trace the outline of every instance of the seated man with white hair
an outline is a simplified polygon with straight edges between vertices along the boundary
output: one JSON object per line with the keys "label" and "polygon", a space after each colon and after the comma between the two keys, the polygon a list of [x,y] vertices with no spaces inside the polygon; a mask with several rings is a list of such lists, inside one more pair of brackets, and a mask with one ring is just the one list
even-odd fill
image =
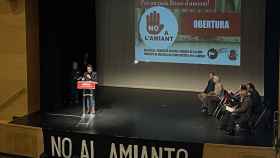
{"label": "seated man with white hair", "polygon": [[216,83],[215,87],[215,91],[210,95],[208,95],[205,99],[206,104],[208,113],[208,115],[212,115],[214,111],[218,105],[224,105],[228,104],[230,100],[230,96],[228,92],[224,88],[223,84],[219,82],[220,83]]}

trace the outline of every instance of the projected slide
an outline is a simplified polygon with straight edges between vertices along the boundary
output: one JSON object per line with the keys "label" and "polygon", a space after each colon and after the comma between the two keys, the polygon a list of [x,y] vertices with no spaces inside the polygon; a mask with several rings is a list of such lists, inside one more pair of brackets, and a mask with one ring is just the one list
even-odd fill
{"label": "projected slide", "polygon": [[158,0],[137,0],[135,12],[136,16],[135,27],[135,62],[160,62],[177,63],[200,64],[223,65],[228,65],[239,66],[241,57],[240,46],[240,18],[241,0]]}

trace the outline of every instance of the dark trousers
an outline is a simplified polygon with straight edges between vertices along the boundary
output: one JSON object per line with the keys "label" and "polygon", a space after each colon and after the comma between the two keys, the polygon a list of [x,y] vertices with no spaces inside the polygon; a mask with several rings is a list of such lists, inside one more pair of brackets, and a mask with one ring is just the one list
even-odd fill
{"label": "dark trousers", "polygon": [[236,123],[240,125],[245,128],[249,127],[248,126],[249,117],[248,116],[246,113],[233,113],[226,111],[222,121],[221,127],[224,129],[228,130],[232,130],[236,127],[235,126]]}
{"label": "dark trousers", "polygon": [[213,114],[214,111],[218,105],[218,104],[220,101],[220,99],[216,96],[207,96],[205,99],[206,105],[208,109],[208,113],[211,114]]}
{"label": "dark trousers", "polygon": [[83,105],[88,109],[94,108],[95,106],[95,97],[94,90],[84,90],[83,93]]}

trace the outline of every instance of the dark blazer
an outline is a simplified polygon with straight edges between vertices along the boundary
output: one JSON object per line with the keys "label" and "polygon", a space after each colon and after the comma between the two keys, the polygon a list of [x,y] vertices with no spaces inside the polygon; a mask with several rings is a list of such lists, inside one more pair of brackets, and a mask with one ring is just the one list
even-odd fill
{"label": "dark blazer", "polygon": [[251,97],[247,96],[245,97],[244,97],[243,101],[241,103],[239,108],[237,108],[235,112],[240,113],[245,113],[250,112],[250,110],[252,106],[252,101]]}
{"label": "dark blazer", "polygon": [[[97,82],[97,73],[95,72],[90,73],[86,72],[85,72],[83,77],[85,77],[83,78],[87,81],[93,81]],[[91,78],[88,78],[87,75],[90,75]]]}
{"label": "dark blazer", "polygon": [[210,79],[208,82],[208,83],[204,91],[204,93],[206,93],[213,92],[215,89],[215,84],[213,80],[214,79]]}

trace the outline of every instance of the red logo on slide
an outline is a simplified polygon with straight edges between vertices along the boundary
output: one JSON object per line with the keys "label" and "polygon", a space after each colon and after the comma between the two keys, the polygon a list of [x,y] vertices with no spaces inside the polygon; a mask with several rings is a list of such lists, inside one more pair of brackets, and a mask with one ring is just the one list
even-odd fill
{"label": "red logo on slide", "polygon": [[231,50],[228,56],[230,60],[236,60],[237,58],[237,54],[235,50]]}
{"label": "red logo on slide", "polygon": [[164,26],[163,24],[160,24],[160,14],[155,11],[151,13],[149,13],[151,14],[146,16],[147,22],[147,31],[149,34],[156,35],[158,34],[163,30]]}

